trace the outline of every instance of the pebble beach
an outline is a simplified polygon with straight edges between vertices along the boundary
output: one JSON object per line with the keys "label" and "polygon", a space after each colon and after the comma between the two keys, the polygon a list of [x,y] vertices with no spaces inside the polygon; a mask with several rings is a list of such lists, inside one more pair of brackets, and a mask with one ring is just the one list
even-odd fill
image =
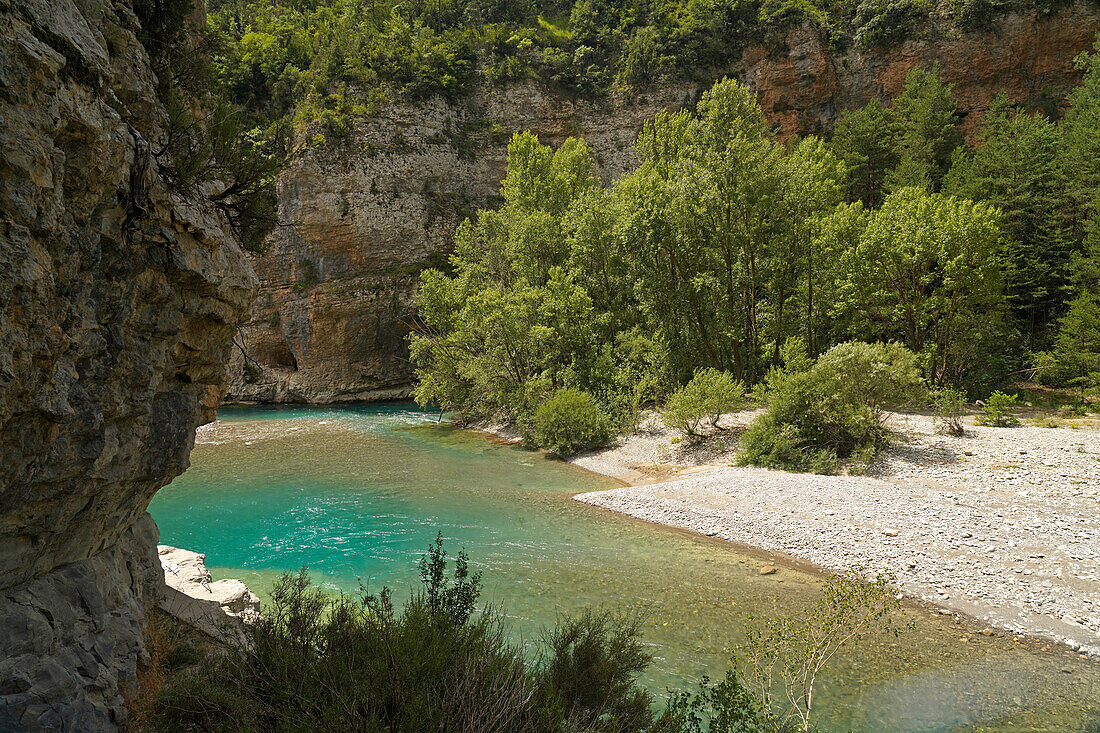
{"label": "pebble beach", "polygon": [[[732,466],[737,438],[688,449],[653,423],[615,448],[573,459],[581,467],[625,479],[631,486],[575,496],[581,502],[804,561],[830,572],[862,567],[869,573],[892,572],[901,591],[943,613],[960,614],[977,620],[984,633],[1011,633],[1055,640],[1088,655],[1100,656],[1100,430],[1029,426],[1002,428],[976,426],[968,419],[963,438],[936,434],[931,416],[895,413],[889,420],[897,440],[877,458],[865,475],[824,476]],[[731,435],[753,415],[743,413],[723,419]]]}

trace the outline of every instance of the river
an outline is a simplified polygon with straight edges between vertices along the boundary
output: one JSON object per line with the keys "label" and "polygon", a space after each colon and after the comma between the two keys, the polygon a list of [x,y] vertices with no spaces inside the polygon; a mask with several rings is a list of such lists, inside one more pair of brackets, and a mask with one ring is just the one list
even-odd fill
{"label": "river", "polygon": [[[161,542],[205,553],[214,577],[239,577],[262,595],[280,573],[306,567],[316,581],[338,592],[391,587],[399,598],[417,585],[416,562],[439,530],[451,554],[463,547],[484,578],[483,600],[503,607],[518,638],[533,645],[542,629],[561,614],[592,606],[638,615],[655,662],[643,681],[656,691],[693,685],[701,674],[723,675],[746,615],[793,614],[815,602],[821,580],[812,570],[780,563],[776,574],[760,575],[760,567],[775,560],[744,548],[639,521],[574,502],[570,495],[620,484],[537,453],[502,444],[482,434],[455,429],[408,404],[349,407],[224,408],[217,423],[201,430],[187,472],[159,492],[149,508],[161,529]],[[915,628],[896,637],[876,637],[842,653],[820,685],[817,697],[823,731],[1088,731],[1100,727],[1100,665],[1063,649],[974,633],[976,629],[913,606],[905,612]]]}

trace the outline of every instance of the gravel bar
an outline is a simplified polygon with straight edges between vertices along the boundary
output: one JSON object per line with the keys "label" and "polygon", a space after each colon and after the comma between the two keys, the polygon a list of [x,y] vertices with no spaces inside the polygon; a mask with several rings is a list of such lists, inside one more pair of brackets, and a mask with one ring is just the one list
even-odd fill
{"label": "gravel bar", "polygon": [[992,627],[1056,640],[1084,653],[1100,657],[1100,431],[1034,427],[993,428],[968,425],[966,437],[956,438],[935,434],[929,416],[897,414],[890,419],[901,439],[882,454],[866,476],[821,476],[724,465],[673,480],[577,495],[576,500],[651,521],[795,557],[832,572],[863,565],[870,572],[887,569],[896,575],[902,592],[941,608],[984,620]]}

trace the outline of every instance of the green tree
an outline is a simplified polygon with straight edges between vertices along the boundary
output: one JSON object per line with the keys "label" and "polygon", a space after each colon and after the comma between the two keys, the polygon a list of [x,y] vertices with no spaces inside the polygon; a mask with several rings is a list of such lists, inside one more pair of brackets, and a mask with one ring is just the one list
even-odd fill
{"label": "green tree", "polygon": [[943,177],[949,168],[953,152],[964,140],[958,125],[959,118],[956,103],[952,95],[953,85],[941,81],[939,68],[936,64],[929,72],[916,66],[907,73],[904,91],[893,102],[889,111],[900,162],[886,178],[885,188],[891,191],[906,187],[928,188],[938,190]]}
{"label": "green tree", "polygon": [[[778,214],[783,223],[770,241],[767,251],[769,316],[773,349],[771,363],[778,362],[782,342],[801,331],[810,354],[816,355],[818,351],[817,314],[820,309],[821,280],[830,275],[827,261],[832,255],[832,244],[821,236],[827,231],[836,232],[834,216],[841,201],[845,174],[843,165],[819,137],[807,137],[800,141],[783,160],[781,169],[782,183]],[[801,325],[790,315],[796,308]]]}
{"label": "green tree", "polygon": [[888,110],[884,109],[877,99],[873,99],[867,105],[843,113],[834,128],[831,146],[846,167],[849,197],[850,201],[862,201],[867,207],[876,208],[881,204],[886,177],[899,163],[896,138]]}
{"label": "green tree", "polygon": [[769,341],[774,359],[783,340],[813,323],[813,241],[824,219],[841,198],[842,164],[816,139],[807,139],[790,151],[775,141],[753,93],[735,80],[722,80],[703,96],[696,113],[661,113],[644,127],[637,146],[644,162],[638,171],[622,181],[624,238],[633,248],[640,305],[663,335],[675,357],[674,373],[683,380],[699,365],[711,366],[752,382],[764,372]]}
{"label": "green tree", "polygon": [[831,473],[836,470],[838,460],[852,457],[865,464],[890,437],[884,422],[884,408],[914,404],[922,399],[924,387],[915,355],[899,344],[848,342],[833,347],[813,363],[805,355],[801,343],[793,342],[787,348],[786,368],[772,370],[765,381],[763,397],[768,408],[765,414],[757,418],[743,436],[739,459],[741,463],[789,470]]}
{"label": "green tree", "polygon": [[1000,257],[1003,267],[1006,297],[1022,329],[1032,343],[1041,343],[1055,316],[1060,313],[1068,291],[1069,267],[1074,245],[1067,226],[1072,203],[1061,167],[1061,138],[1058,127],[1041,114],[1014,113],[1004,96],[1000,96],[982,119],[977,148],[971,153],[958,154],[950,171],[944,180],[943,192],[961,197],[990,202],[1004,213],[1004,236]]}
{"label": "green tree", "polygon": [[990,343],[1004,300],[996,255],[1000,247],[1002,216],[991,206],[906,187],[888,196],[882,208],[873,213],[858,243],[844,255],[843,306],[854,325],[875,338],[902,340],[909,348],[925,356],[932,384],[961,381],[974,366],[975,351],[993,348]]}
{"label": "green tree", "polygon": [[568,388],[559,391],[536,408],[531,419],[531,426],[526,430],[530,442],[560,456],[569,456],[581,451],[604,447],[608,444],[614,431],[611,421],[605,411],[591,395],[576,389]]}
{"label": "green tree", "polygon": [[1042,381],[1059,386],[1076,386],[1086,390],[1100,389],[1100,297],[1088,291],[1082,293],[1070,303],[1066,315],[1061,319],[1059,331],[1052,351],[1042,355],[1039,360],[1039,377]]}
{"label": "green tree", "polygon": [[1069,95],[1069,106],[1059,126],[1062,142],[1062,162],[1065,179],[1075,206],[1074,213],[1079,232],[1096,231],[1100,226],[1100,138],[1096,131],[1100,128],[1100,41],[1098,41],[1093,52],[1080,55],[1076,60],[1077,66],[1085,72],[1081,85]]}
{"label": "green tree", "polygon": [[722,414],[740,408],[744,400],[744,385],[734,379],[730,374],[709,367],[697,371],[689,383],[685,385],[671,395],[662,409],[661,414],[664,422],[689,436],[696,437],[700,435],[700,428],[704,423],[715,429]]}

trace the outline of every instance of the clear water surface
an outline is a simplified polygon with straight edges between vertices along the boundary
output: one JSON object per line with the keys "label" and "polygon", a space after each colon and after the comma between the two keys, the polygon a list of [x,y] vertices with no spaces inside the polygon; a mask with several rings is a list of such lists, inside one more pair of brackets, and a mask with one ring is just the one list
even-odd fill
{"label": "clear water surface", "polygon": [[[821,581],[815,573],[784,564],[774,576],[758,574],[769,557],[717,541],[638,521],[570,500],[574,493],[613,487],[617,483],[539,454],[500,444],[487,436],[436,424],[436,416],[403,404],[353,407],[228,408],[199,435],[189,471],[157,494],[150,508],[161,529],[163,543],[204,552],[215,577],[240,577],[262,595],[280,573],[305,567],[326,587],[355,593],[361,582],[373,591],[389,585],[399,597],[417,585],[416,562],[439,530],[451,552],[463,547],[485,578],[484,599],[504,607],[519,638],[529,643],[559,615],[593,605],[642,615],[645,640],[657,660],[645,681],[656,691],[693,684],[702,673],[721,676],[746,614],[790,613],[815,601]],[[817,695],[823,730],[879,732],[984,731],[1093,731],[1100,722],[1100,665],[1061,649],[974,634],[974,629],[915,607],[907,611],[916,628],[897,637],[874,638],[847,652],[832,666]]]}

